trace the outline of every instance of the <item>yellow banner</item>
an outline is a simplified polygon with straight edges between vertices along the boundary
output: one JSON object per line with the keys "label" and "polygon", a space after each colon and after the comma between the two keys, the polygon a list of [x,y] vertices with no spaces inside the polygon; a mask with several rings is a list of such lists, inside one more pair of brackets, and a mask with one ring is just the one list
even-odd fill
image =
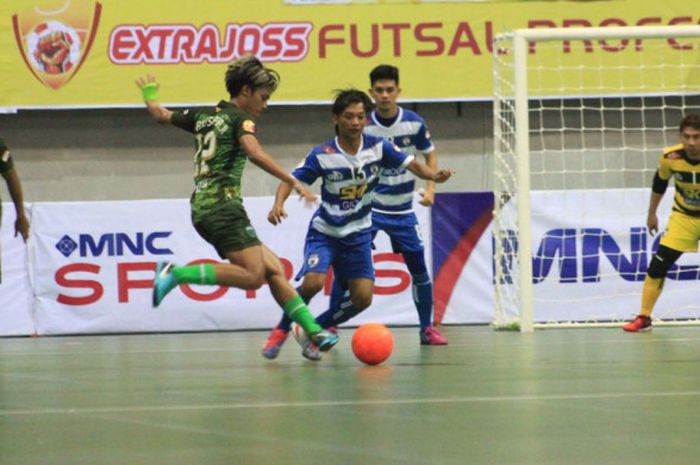
{"label": "yellow banner", "polygon": [[[492,62],[491,43],[494,34],[518,28],[699,24],[700,14],[688,0],[615,0],[591,2],[505,1],[491,3],[393,2],[334,4],[292,4],[283,0],[199,0],[195,2],[172,2],[168,0],[25,0],[0,3],[0,108],[55,108],[133,106],[142,105],[134,80],[147,72],[156,75],[161,84],[160,99],[170,104],[208,103],[227,97],[222,79],[228,62],[244,53],[253,53],[282,75],[281,85],[272,103],[325,103],[331,100],[333,90],[350,86],[368,88],[368,73],[376,64],[387,63],[400,67],[403,99],[420,101],[491,99]],[[620,53],[597,46],[591,51],[579,47],[571,53],[586,54]],[[694,43],[683,52],[697,61],[700,44]],[[635,54],[633,47],[621,53]]]}

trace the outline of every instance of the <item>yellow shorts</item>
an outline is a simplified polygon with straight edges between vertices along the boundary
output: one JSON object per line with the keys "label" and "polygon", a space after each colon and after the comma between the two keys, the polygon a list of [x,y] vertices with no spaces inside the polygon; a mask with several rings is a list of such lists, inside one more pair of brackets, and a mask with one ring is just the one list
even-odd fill
{"label": "yellow shorts", "polygon": [[700,239],[700,217],[692,217],[676,211],[672,211],[669,221],[663,236],[660,241],[660,244],[675,250],[683,252],[698,252],[698,242]]}

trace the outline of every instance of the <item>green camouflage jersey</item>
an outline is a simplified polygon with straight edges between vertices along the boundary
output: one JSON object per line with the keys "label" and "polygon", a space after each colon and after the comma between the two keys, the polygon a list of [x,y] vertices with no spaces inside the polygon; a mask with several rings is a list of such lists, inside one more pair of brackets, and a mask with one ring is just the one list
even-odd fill
{"label": "green camouflage jersey", "polygon": [[246,134],[255,134],[255,123],[254,118],[229,102],[221,101],[216,107],[212,108],[182,110],[173,112],[171,121],[174,125],[195,134],[194,177],[195,187],[191,200],[192,213],[194,218],[200,217],[222,205],[224,200],[235,200],[241,203],[241,179],[247,157],[239,141],[240,137]]}

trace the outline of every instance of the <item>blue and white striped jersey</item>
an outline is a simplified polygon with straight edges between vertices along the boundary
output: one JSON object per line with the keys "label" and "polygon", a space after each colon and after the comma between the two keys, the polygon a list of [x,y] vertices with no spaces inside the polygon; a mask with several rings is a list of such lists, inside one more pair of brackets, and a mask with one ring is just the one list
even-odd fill
{"label": "blue and white striped jersey", "polygon": [[[423,119],[417,113],[399,107],[397,120],[389,127],[383,126],[377,119],[376,110],[371,113],[368,123],[364,130],[365,134],[385,138],[397,146],[402,151],[415,155],[420,153],[427,154],[434,150],[428,129]],[[385,169],[381,174],[380,179],[374,194],[373,210],[384,214],[403,214],[412,212],[413,192],[415,188],[415,178],[413,174],[403,168],[398,169]]]}
{"label": "blue and white striped jersey", "polygon": [[345,238],[354,233],[367,230],[371,225],[372,194],[379,181],[379,174],[382,169],[403,170],[414,159],[413,155],[403,153],[387,140],[364,134],[360,149],[356,155],[348,154],[341,149],[336,138],[312,149],[305,159],[291,174],[301,182],[310,185],[318,178],[322,178],[321,197],[321,205],[312,217],[310,227],[326,235],[337,238]]}

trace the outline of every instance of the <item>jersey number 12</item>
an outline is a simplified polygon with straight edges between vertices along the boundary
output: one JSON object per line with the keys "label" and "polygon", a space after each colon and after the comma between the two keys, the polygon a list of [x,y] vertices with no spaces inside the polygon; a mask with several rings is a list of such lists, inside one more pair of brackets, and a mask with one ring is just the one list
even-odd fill
{"label": "jersey number 12", "polygon": [[210,160],[216,155],[216,135],[214,131],[210,131],[204,134],[196,134],[196,141],[197,145],[194,157],[195,172],[194,173],[195,177],[200,176],[207,176],[210,172],[210,168],[207,163]]}

